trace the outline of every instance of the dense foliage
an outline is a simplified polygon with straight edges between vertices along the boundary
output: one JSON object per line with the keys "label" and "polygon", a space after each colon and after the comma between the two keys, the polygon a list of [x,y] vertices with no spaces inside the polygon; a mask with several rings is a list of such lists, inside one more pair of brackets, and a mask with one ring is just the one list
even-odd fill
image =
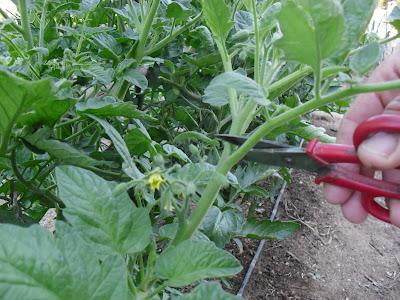
{"label": "dense foliage", "polygon": [[[15,19],[0,9],[3,19],[0,29],[0,234],[0,298],[8,299],[239,299],[221,290],[221,285],[203,280],[233,276],[242,269],[238,260],[223,248],[232,238],[240,245],[240,238],[267,239],[284,239],[299,227],[296,223],[255,219],[254,210],[258,202],[274,197],[274,182],[287,178],[286,170],[240,161],[262,137],[294,144],[315,137],[327,142],[333,140],[307,122],[307,113],[319,108],[329,111],[346,107],[352,96],[356,94],[400,88],[399,81],[361,85],[361,78],[381,60],[384,43],[394,39],[381,40],[365,31],[376,5],[375,0],[201,0],[139,0],[18,0],[19,16]],[[249,136],[248,142],[238,148],[215,139],[217,132]],[[56,230],[54,234],[36,225],[50,207],[57,211]],[[395,26],[400,24],[400,10],[396,8],[390,20]],[[243,210],[241,202],[249,198],[253,201],[248,211]],[[268,177],[271,185],[263,189],[256,183]],[[182,287],[197,286],[189,294],[182,294]]]}

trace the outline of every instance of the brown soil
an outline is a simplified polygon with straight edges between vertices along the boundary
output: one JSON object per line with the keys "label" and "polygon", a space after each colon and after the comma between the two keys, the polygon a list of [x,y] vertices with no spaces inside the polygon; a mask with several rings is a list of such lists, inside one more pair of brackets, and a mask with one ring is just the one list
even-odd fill
{"label": "brown soil", "polygon": [[[281,242],[267,242],[244,294],[244,298],[249,300],[262,299],[400,299],[400,229],[377,221],[371,218],[361,225],[353,225],[345,220],[339,208],[326,203],[320,188],[313,183],[314,175],[296,171],[293,175],[293,181],[286,191],[277,219],[296,220],[303,225],[300,230],[290,238]],[[318,114],[314,123],[324,126],[330,134],[335,134],[337,127],[337,115],[334,119],[322,114]],[[246,271],[258,244],[252,241],[244,244],[245,252],[239,256]],[[237,291],[243,278],[238,277],[233,280]]]}

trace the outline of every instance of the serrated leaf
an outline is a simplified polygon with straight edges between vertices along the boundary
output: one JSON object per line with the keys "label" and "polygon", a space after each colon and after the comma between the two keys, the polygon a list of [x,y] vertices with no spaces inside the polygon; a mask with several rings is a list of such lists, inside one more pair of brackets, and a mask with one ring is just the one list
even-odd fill
{"label": "serrated leaf", "polygon": [[214,206],[209,209],[202,223],[200,226],[200,230],[212,241],[219,247],[222,248],[227,244],[236,231],[237,232],[242,227],[243,221],[243,216],[232,210],[221,211],[218,207]]}
{"label": "serrated leaf", "polygon": [[275,221],[265,220],[260,221],[252,219],[247,221],[247,222],[242,229],[239,234],[240,236],[259,240],[281,240],[285,239],[300,228],[299,224],[292,222]]}
{"label": "serrated leaf", "polygon": [[66,143],[56,140],[49,140],[41,137],[39,133],[27,136],[24,139],[32,145],[48,153],[52,157],[62,164],[65,164],[77,166],[85,168],[101,164],[102,163],[92,158],[81,151]]}
{"label": "serrated leaf", "polygon": [[400,29],[400,6],[398,5],[394,7],[388,18],[388,21],[399,33]]}
{"label": "serrated leaf", "polygon": [[277,47],[281,48],[285,53],[287,59],[297,61],[311,66],[315,69],[319,69],[321,61],[333,55],[342,46],[342,35],[344,31],[344,19],[342,6],[338,0],[320,0],[316,1],[304,0],[287,0],[282,3],[282,7],[278,15],[279,22],[283,37],[276,42]]}
{"label": "serrated leaf", "polygon": [[93,248],[77,236],[68,233],[60,226],[56,231],[60,230],[60,236],[55,239],[47,230],[36,225],[26,228],[13,225],[0,224],[0,238],[2,242],[0,249],[0,294],[3,299],[12,300],[26,299],[28,294],[30,299],[63,300],[75,299],[102,300],[126,300],[131,298],[127,284],[127,274],[125,264],[122,258],[115,255],[110,256],[101,261],[93,253]]}
{"label": "serrated leaf", "polygon": [[129,176],[133,179],[143,178],[144,176],[136,166],[131,157],[129,151],[125,142],[117,130],[110,124],[106,121],[90,114],[89,116],[93,119],[97,121],[104,129],[106,133],[112,141],[115,148],[122,158],[124,162],[123,171]]}
{"label": "serrated leaf", "polygon": [[90,114],[99,117],[112,117],[117,116],[155,122],[158,120],[137,109],[133,103],[129,102],[119,102],[114,98],[110,96],[98,98],[91,98],[85,103],[81,102],[76,104],[76,108],[79,114]]}
{"label": "serrated leaf", "polygon": [[64,216],[73,227],[79,230],[82,235],[89,241],[96,244],[99,252],[104,253],[116,252],[122,255],[143,251],[150,241],[152,231],[151,224],[148,212],[145,208],[135,208],[133,203],[125,191],[116,195],[112,194],[118,184],[107,181],[90,171],[74,167],[63,166],[56,169],[56,176],[59,196],[65,204]]}
{"label": "serrated leaf", "polygon": [[128,69],[130,70],[126,71],[123,77],[125,80],[137,86],[143,90],[147,89],[148,85],[148,80],[140,70],[136,69]]}
{"label": "serrated leaf", "polygon": [[[175,19],[175,21],[179,23],[188,19],[192,13],[191,14],[190,6],[189,7],[183,4],[182,1],[172,1],[168,4],[166,12],[166,15],[168,18]],[[189,2],[185,4],[190,4],[190,0]]]}
{"label": "serrated leaf", "polygon": [[176,246],[171,246],[167,249],[157,258],[155,266],[155,271],[158,277],[166,280],[167,285],[175,287],[181,287],[202,279],[211,278],[216,278],[230,276],[237,274],[242,268],[238,260],[228,252],[218,248],[211,242],[187,240]]}
{"label": "serrated leaf", "polygon": [[86,11],[90,11],[95,9],[100,2],[100,0],[82,0],[81,6],[81,10]]}
{"label": "serrated leaf", "polygon": [[234,173],[237,179],[240,188],[245,189],[258,182],[276,173],[276,169],[271,167],[267,165],[249,161],[244,164],[239,165],[235,170]]}
{"label": "serrated leaf", "polygon": [[225,41],[234,24],[231,18],[231,12],[229,6],[225,2],[225,0],[203,0],[201,1],[207,25],[211,30],[214,36],[221,41]]}
{"label": "serrated leaf", "polygon": [[254,80],[237,72],[226,72],[214,78],[210,83],[204,92],[204,96],[203,100],[204,102],[214,106],[221,106],[225,105],[229,103],[229,89],[234,89],[239,96],[246,96],[257,103],[261,105],[266,105],[270,102],[265,98],[264,93],[260,85],[257,84]]}
{"label": "serrated leaf", "polygon": [[86,75],[88,75],[92,77],[100,83],[104,85],[110,84],[112,82],[114,73],[113,69],[111,68],[106,69],[100,66],[96,65],[89,65],[89,66],[81,68],[81,71]]}
{"label": "serrated leaf", "polygon": [[235,28],[237,31],[244,30],[248,30],[253,31],[254,25],[254,21],[253,14],[247,11],[243,11],[241,10],[236,12],[234,17],[235,23]]}
{"label": "serrated leaf", "polygon": [[129,151],[132,155],[141,155],[150,150],[151,148],[151,139],[138,128],[137,128],[130,130],[124,137],[124,139]]}
{"label": "serrated leaf", "polygon": [[367,29],[367,28],[370,23],[371,18],[376,8],[377,2],[376,0],[345,0],[342,5],[343,5],[343,9],[345,22],[345,30],[343,34],[342,46],[338,52],[338,55],[342,55],[347,53],[350,50],[357,46],[361,35],[363,35]]}
{"label": "serrated leaf", "polygon": [[190,158],[180,149],[173,145],[165,144],[164,146],[163,144],[163,149],[165,152],[167,156],[172,156],[185,162],[191,162]]}
{"label": "serrated leaf", "polygon": [[19,78],[12,74],[4,70],[0,70],[0,133],[1,141],[0,154],[7,146],[9,137],[16,122],[32,126],[38,124],[43,124],[51,126],[64,114],[73,103],[74,101],[61,99],[56,95],[57,89],[53,82],[49,79],[37,81],[30,81]]}
{"label": "serrated leaf", "polygon": [[107,33],[99,33],[91,36],[91,38],[97,47],[102,50],[105,51],[104,54],[105,57],[108,58],[118,61],[119,59],[119,54],[121,54],[122,50],[121,46],[115,38],[111,35]]}
{"label": "serrated leaf", "polygon": [[207,299],[212,300],[210,299],[217,300],[243,300],[243,298],[238,296],[233,295],[228,293],[223,290],[219,283],[215,282],[206,282],[208,283],[203,283],[196,287],[193,291],[188,294],[181,295],[173,300],[203,300]]}
{"label": "serrated leaf", "polygon": [[349,67],[354,71],[361,75],[365,74],[377,65],[380,61],[382,56],[381,53],[381,48],[379,43],[374,41],[362,47],[356,51],[350,58]]}

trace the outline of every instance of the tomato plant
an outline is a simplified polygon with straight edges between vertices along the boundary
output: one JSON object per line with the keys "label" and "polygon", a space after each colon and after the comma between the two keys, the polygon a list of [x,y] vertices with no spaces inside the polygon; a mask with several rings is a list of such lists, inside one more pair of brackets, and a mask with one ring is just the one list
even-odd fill
{"label": "tomato plant", "polygon": [[[316,136],[325,142],[333,140],[301,117],[317,109],[334,109],[334,104],[346,105],[354,95],[400,88],[400,81],[369,84],[362,83],[362,77],[379,62],[385,41],[364,33],[376,4],[374,0],[263,0],[204,0],[200,1],[180,0],[70,0],[18,0],[19,16],[15,19],[3,10],[0,34],[0,222],[0,295],[4,299],[239,299],[224,291],[219,284],[203,280],[233,276],[242,270],[239,261],[223,248],[233,238],[284,239],[298,228],[296,223],[256,219],[241,208],[240,203],[246,197],[266,199],[274,196],[270,189],[257,186],[257,182],[271,176],[279,177],[279,170],[274,167],[240,161],[260,139],[265,137],[296,143],[300,138],[309,139]],[[58,213],[54,235],[36,224],[50,207]],[[248,141],[240,147],[222,143],[213,136],[218,133],[248,135]],[[190,293],[182,294],[180,287],[198,285]],[[399,20],[395,11],[391,18],[393,25]]]}

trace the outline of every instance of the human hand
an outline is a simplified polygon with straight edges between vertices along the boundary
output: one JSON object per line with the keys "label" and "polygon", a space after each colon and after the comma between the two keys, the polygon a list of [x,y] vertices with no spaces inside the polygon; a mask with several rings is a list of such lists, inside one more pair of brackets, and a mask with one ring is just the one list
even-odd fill
{"label": "human hand", "polygon": [[[382,114],[396,114],[400,115],[400,90],[395,90],[378,93],[371,93],[358,96],[352,104],[349,110],[345,115],[340,126],[337,137],[337,143],[346,144],[353,144],[353,134],[357,126],[371,116]],[[383,179],[400,184],[400,170],[395,170],[400,164],[400,134],[391,134],[382,132],[375,135],[364,141],[358,148],[358,155],[361,161],[366,168],[361,167],[361,173],[366,174],[371,174],[370,169],[384,170]],[[327,201],[333,204],[340,204],[342,209],[343,214],[350,222],[357,223],[361,223],[367,218],[368,214],[361,204],[361,193],[343,188],[326,184],[324,187],[324,191]],[[371,75],[367,82],[370,83],[382,82],[400,79],[400,49],[397,49],[394,54],[384,61]],[[390,219],[393,224],[400,227],[400,200],[388,200],[387,203],[390,210]],[[346,167],[350,168],[354,172],[360,172],[360,167],[352,165]]]}

